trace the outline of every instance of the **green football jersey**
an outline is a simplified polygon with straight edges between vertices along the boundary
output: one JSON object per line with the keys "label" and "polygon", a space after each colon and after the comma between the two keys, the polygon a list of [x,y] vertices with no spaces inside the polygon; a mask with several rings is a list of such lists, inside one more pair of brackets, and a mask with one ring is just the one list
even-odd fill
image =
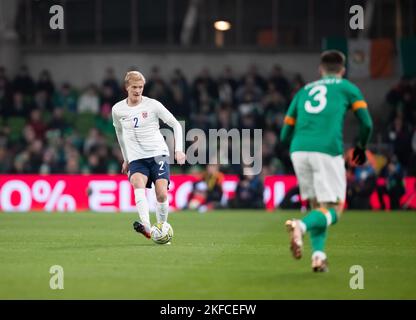
{"label": "green football jersey", "polygon": [[343,145],[343,126],[346,113],[350,108],[354,111],[367,108],[367,104],[358,88],[348,80],[331,76],[326,76],[319,80],[310,83],[300,89],[293,99],[290,105],[285,118],[285,125],[294,126],[293,136],[290,147],[290,152],[301,151],[309,151],[325,153],[334,156],[343,154],[344,150]]}

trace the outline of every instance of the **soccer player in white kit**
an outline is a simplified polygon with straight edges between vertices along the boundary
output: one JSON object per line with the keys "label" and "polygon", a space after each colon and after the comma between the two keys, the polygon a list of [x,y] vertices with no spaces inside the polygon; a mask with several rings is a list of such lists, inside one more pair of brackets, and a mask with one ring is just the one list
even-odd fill
{"label": "soccer player in white kit", "polygon": [[182,128],[180,124],[170,112],[158,101],[142,95],[145,83],[144,75],[137,71],[129,71],[125,77],[125,86],[128,96],[114,105],[112,111],[113,123],[124,160],[121,172],[128,175],[134,190],[135,201],[140,220],[134,222],[133,226],[136,231],[143,234],[146,238],[150,238],[150,228],[149,207],[144,188],[151,188],[152,181],[155,185],[156,201],[156,217],[158,223],[167,222],[169,205],[167,197],[169,181],[169,149],[159,129],[159,119],[173,128],[175,143],[175,159],[179,165],[185,164],[185,155],[183,151]]}

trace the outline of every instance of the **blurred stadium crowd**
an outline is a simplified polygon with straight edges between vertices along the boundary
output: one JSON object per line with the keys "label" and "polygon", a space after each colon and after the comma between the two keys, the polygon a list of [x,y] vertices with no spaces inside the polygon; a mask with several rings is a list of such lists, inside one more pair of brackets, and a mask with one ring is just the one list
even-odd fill
{"label": "blurred stadium crowd", "polygon": [[[122,158],[115,136],[111,116],[111,106],[125,96],[122,80],[108,67],[101,83],[92,84],[85,88],[75,88],[69,83],[57,84],[48,70],[43,71],[35,79],[26,66],[22,66],[17,76],[8,75],[6,69],[0,66],[0,173],[28,173],[39,174],[60,173],[71,174],[84,173],[103,174],[119,172]],[[168,78],[162,77],[159,69],[155,66],[147,77],[144,95],[160,100],[179,120],[186,120],[186,129],[198,128],[207,133],[209,129],[248,129],[263,128],[262,160],[263,164],[262,176],[274,174],[293,174],[287,147],[279,143],[279,136],[285,113],[293,96],[305,83],[300,73],[289,78],[281,67],[275,64],[267,74],[260,74],[253,64],[243,74],[237,74],[229,67],[225,67],[220,75],[212,75],[206,67],[193,79],[188,79],[179,68]],[[388,92],[384,93],[390,110],[386,115],[385,128],[382,134],[382,143],[387,146],[385,154],[379,154],[379,150],[373,150],[367,169],[360,168],[360,173],[355,172],[357,168],[350,167],[350,185],[364,177],[390,176],[389,165],[394,164],[394,173],[401,177],[407,175],[416,176],[416,78],[403,78]],[[219,168],[222,173],[241,174],[241,165],[226,165]],[[187,172],[205,171],[204,167],[174,166],[172,172]]]}

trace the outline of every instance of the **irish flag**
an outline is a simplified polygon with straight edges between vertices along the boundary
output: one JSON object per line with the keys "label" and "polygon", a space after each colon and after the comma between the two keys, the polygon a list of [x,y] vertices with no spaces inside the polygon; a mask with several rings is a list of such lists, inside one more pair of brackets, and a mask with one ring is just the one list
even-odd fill
{"label": "irish flag", "polygon": [[379,78],[391,76],[393,73],[393,55],[394,47],[393,42],[389,39],[357,39],[335,38],[325,38],[323,44],[323,50],[336,49],[341,51],[346,55],[347,61],[347,76],[352,79],[357,78]]}

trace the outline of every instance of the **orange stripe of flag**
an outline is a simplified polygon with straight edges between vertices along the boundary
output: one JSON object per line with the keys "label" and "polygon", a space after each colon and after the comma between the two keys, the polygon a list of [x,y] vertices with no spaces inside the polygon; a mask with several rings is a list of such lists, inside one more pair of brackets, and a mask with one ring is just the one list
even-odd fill
{"label": "orange stripe of flag", "polygon": [[296,119],[292,117],[288,116],[287,115],[284,119],[284,123],[288,125],[294,126],[296,122]]}
{"label": "orange stripe of flag", "polygon": [[393,75],[394,63],[394,42],[390,39],[374,39],[371,41],[370,58],[370,67],[371,77],[375,78],[386,77]]}
{"label": "orange stripe of flag", "polygon": [[355,111],[358,109],[363,108],[367,108],[367,103],[363,100],[359,100],[361,101],[357,101],[352,104],[352,110]]}

